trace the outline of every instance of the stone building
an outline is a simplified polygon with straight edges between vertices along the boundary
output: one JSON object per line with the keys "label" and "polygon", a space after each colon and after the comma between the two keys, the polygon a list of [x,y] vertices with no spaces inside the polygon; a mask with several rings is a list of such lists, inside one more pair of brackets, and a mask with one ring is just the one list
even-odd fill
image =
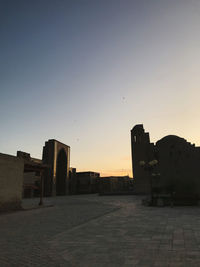
{"label": "stone building", "polygon": [[156,142],[156,144],[150,143],[149,134],[145,132],[142,124],[134,126],[131,132],[132,160],[134,183],[134,187],[135,193],[150,193],[152,185],[152,177],[150,173],[140,166],[139,162],[142,161],[148,162],[154,159],[158,159],[158,164],[154,171],[160,174],[159,178],[157,178],[157,186],[161,192],[175,192],[177,198],[181,197],[181,195],[195,195],[200,197],[200,147],[195,147],[195,145],[188,142],[183,138],[173,135],[169,135]]}
{"label": "stone building", "polygon": [[41,177],[41,172],[38,173],[34,167],[24,171],[23,180],[23,197],[30,197],[37,196],[40,192],[40,184],[42,176],[43,178],[43,188],[44,196],[68,195],[69,194],[94,193],[98,193],[98,179],[100,175],[99,173],[89,171],[87,172],[76,172],[76,168],[70,167],[70,147],[54,139],[49,139],[51,140],[46,141],[43,149],[43,153],[42,160],[40,159],[32,158],[28,152],[17,151],[17,157],[23,159],[24,162],[26,162],[25,166],[28,164],[37,165],[38,169],[39,167],[43,168],[42,175]]}
{"label": "stone building", "polygon": [[[35,167],[32,171],[30,169],[27,173],[25,168],[24,167],[23,180],[23,195],[22,193],[23,198],[25,198],[38,197],[40,193],[40,187],[41,173],[35,171]],[[23,160],[24,161],[29,162],[35,164],[42,165],[42,160],[34,158],[31,157],[30,153],[25,152],[21,151],[17,151],[17,157]]]}
{"label": "stone building", "polygon": [[159,162],[158,168],[161,175],[157,186],[162,190],[172,191],[176,193],[176,199],[185,198],[189,198],[198,199],[200,196],[200,147],[195,147],[195,145],[188,142],[183,138],[174,135],[170,135],[163,138],[157,142],[155,146],[158,160]]}
{"label": "stone building", "polygon": [[44,195],[47,196],[64,195],[69,194],[69,180],[70,158],[70,148],[69,146],[58,141],[54,139],[51,139],[45,142],[45,146],[43,148],[43,153],[42,162],[45,164],[49,165],[49,169],[46,170],[44,176]]}
{"label": "stone building", "polygon": [[39,174],[34,172],[25,172],[23,176],[24,180],[23,181],[23,198],[27,198],[38,197],[40,192],[40,180],[41,178]]}
{"label": "stone building", "polygon": [[111,176],[107,177],[101,177],[99,180],[99,193],[100,195],[107,194],[111,194],[115,193],[117,194],[128,193],[132,192],[132,181],[133,179],[128,176]]}
{"label": "stone building", "polygon": [[24,164],[23,160],[14,156],[9,155],[0,153],[0,211],[20,209],[21,208],[22,192],[23,184],[23,180]]}
{"label": "stone building", "polygon": [[154,151],[154,144],[150,143],[150,139],[149,135],[150,134],[145,132],[142,124],[137,124],[139,125],[134,126],[132,130],[131,131],[131,137],[132,159],[132,163],[134,182],[134,187],[135,193],[141,194],[145,194],[150,192],[150,178],[149,173],[144,170],[139,164],[140,161],[144,161],[147,162],[151,160],[154,156],[153,157]]}
{"label": "stone building", "polygon": [[70,170],[70,147],[54,139],[49,139],[51,140],[46,141],[43,149],[43,153],[42,160],[40,159],[32,158],[28,152],[17,151],[17,157],[23,159],[25,162],[33,165],[32,172],[30,168],[24,172],[24,197],[32,197],[38,195],[38,190],[40,186],[41,177],[41,173],[36,170],[41,167],[46,166],[42,174],[44,183],[43,187],[44,195],[45,196],[67,195],[67,194],[76,192],[76,169],[72,168]]}
{"label": "stone building", "polygon": [[78,172],[76,173],[77,183],[77,193],[81,193],[79,194],[86,193],[97,193],[98,191],[98,182],[100,175],[99,173],[95,172],[88,171],[86,172]]}
{"label": "stone building", "polygon": [[74,168],[70,167],[69,170],[69,194],[77,194],[78,190],[77,189],[77,181],[76,168]]}

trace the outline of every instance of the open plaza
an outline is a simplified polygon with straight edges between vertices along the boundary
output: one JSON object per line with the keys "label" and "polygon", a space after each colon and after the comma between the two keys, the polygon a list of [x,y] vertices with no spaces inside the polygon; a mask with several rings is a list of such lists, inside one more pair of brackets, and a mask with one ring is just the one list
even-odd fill
{"label": "open plaza", "polygon": [[100,266],[116,267],[119,266],[143,266],[147,267],[154,266],[164,267],[165,266],[184,267],[200,266],[200,217],[199,206],[184,206],[166,207],[162,208],[158,207],[148,207],[141,204],[143,197],[134,195],[124,196],[100,196],[96,194],[85,195],[59,196],[44,199],[44,207],[38,208],[38,198],[24,199],[22,204],[25,211],[18,211],[10,213],[4,213],[0,215],[0,266],[65,266],[69,267],[76,266],[87,267]]}

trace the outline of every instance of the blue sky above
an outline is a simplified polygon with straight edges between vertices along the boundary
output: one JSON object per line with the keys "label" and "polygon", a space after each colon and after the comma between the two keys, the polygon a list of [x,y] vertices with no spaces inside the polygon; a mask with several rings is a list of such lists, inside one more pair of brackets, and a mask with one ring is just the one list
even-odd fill
{"label": "blue sky above", "polygon": [[200,36],[199,32],[200,18],[200,2],[196,0],[138,0],[76,1],[46,0],[6,1],[0,2],[0,104],[1,131],[0,136],[0,147],[2,153],[15,154],[19,150],[30,152],[33,157],[41,157],[45,141],[52,138],[58,139],[71,147],[71,165],[79,170],[90,170],[99,171],[103,174],[131,174],[130,130],[136,123],[143,123],[153,142],[168,134],[176,134],[200,146],[199,134],[200,130],[199,118],[200,114],[199,104],[200,92],[199,88],[200,80]]}

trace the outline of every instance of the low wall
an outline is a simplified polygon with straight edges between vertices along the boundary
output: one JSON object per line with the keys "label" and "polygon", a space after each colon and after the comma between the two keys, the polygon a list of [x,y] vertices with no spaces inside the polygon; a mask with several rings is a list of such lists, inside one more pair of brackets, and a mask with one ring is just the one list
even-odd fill
{"label": "low wall", "polygon": [[24,164],[23,160],[16,157],[5,154],[0,153],[0,211],[13,210],[22,208],[21,207],[22,191],[23,187],[23,180]]}

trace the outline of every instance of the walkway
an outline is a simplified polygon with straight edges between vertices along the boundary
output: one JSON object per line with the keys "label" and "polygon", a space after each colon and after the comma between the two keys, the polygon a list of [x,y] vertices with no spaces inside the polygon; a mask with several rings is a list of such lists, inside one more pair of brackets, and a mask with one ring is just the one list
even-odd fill
{"label": "walkway", "polygon": [[[48,204],[52,204],[55,206],[27,211],[22,211],[8,214],[0,215],[0,266],[69,266],[92,267],[143,266],[147,267],[154,266],[164,267],[165,266],[184,267],[200,266],[200,207],[177,207],[171,208],[145,207],[141,205],[141,197],[137,196],[111,196],[85,195],[78,196],[72,196],[49,198],[44,201]],[[24,204],[27,207],[34,204],[39,200],[26,200]]]}

